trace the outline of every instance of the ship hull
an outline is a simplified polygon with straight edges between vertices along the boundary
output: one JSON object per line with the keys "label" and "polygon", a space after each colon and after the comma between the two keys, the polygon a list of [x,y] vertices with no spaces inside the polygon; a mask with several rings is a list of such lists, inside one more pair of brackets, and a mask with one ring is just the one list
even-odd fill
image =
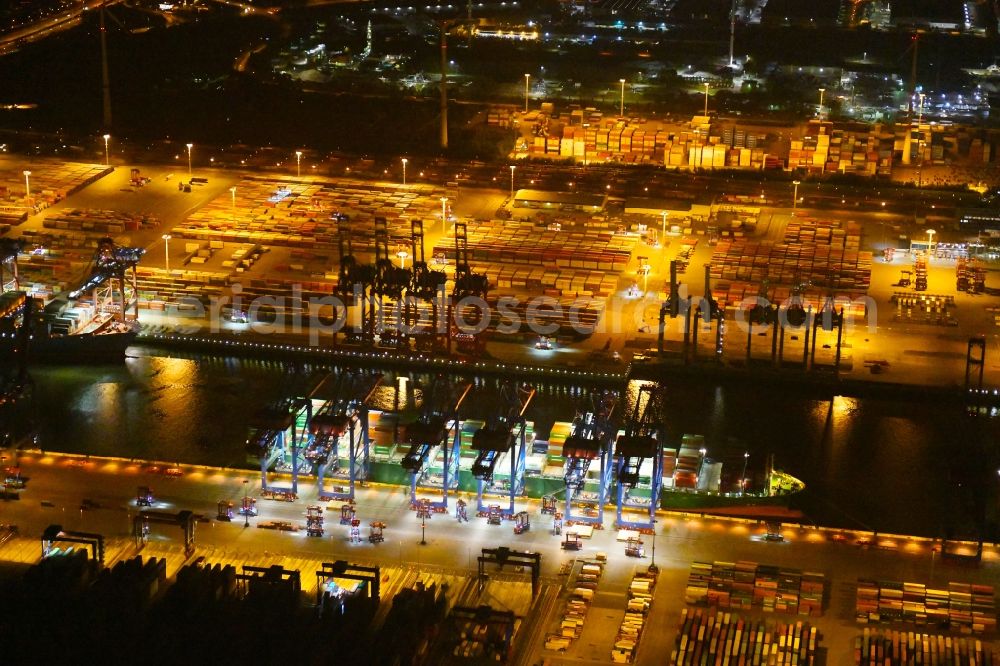
{"label": "ship hull", "polygon": [[93,364],[122,363],[126,355],[126,349],[134,342],[138,335],[135,331],[118,333],[71,335],[67,336],[33,337],[29,347],[29,358],[32,362],[56,364]]}
{"label": "ship hull", "polygon": [[[743,496],[693,492],[687,492],[663,489],[660,496],[660,508],[679,511],[688,511],[696,513],[709,510],[722,511],[753,507],[787,507],[797,494],[795,492],[769,496],[747,495]],[[397,462],[370,461],[370,480],[375,482],[403,486],[409,486],[411,475]],[[564,497],[565,481],[561,478],[537,476],[526,476],[524,496],[533,499],[540,499],[545,496]],[[475,493],[477,489],[476,481],[469,470],[463,469],[459,471],[458,492]],[[608,499],[608,506],[612,506],[614,502],[613,497]]]}

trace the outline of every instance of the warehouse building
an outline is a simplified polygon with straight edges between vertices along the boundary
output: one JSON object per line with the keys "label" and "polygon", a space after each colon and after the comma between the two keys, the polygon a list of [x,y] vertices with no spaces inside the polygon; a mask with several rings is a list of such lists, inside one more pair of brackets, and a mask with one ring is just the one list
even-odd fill
{"label": "warehouse building", "polygon": [[517,190],[514,200],[514,208],[528,208],[546,210],[579,211],[593,213],[603,212],[608,201],[606,195],[564,192],[551,192],[529,189]]}

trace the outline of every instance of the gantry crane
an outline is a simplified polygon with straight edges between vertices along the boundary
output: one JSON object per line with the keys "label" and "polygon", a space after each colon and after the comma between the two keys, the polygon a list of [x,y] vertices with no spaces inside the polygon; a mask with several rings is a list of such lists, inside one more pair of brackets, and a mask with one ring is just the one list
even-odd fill
{"label": "gantry crane", "polygon": [[[655,513],[659,503],[663,468],[663,448],[657,437],[661,424],[663,389],[656,384],[642,384],[638,390],[633,407],[626,421],[623,433],[618,436],[615,448],[616,477],[617,483],[616,526],[621,529],[638,529],[647,530],[653,528]],[[645,461],[650,462],[649,477],[649,500],[633,495],[640,483],[640,476]],[[644,520],[626,520],[623,516],[623,509],[640,509],[645,515]]]}
{"label": "gantry crane", "polygon": [[[447,351],[448,324],[447,311],[444,302],[444,289],[447,278],[445,272],[431,270],[426,263],[425,256],[423,224],[421,220],[411,220],[412,276],[405,304],[404,318],[407,332],[414,339],[417,350],[431,352]],[[421,304],[430,309],[429,321],[421,315]]]}
{"label": "gantry crane", "polygon": [[19,291],[20,287],[19,280],[17,259],[22,247],[19,241],[12,239],[0,239],[0,294]]}
{"label": "gantry crane", "polygon": [[[134,318],[138,319],[138,296],[136,267],[145,252],[142,248],[117,246],[111,237],[105,237],[98,242],[96,252],[90,266],[89,276],[78,289],[69,293],[69,298],[74,301],[89,293],[95,307],[95,319],[99,320],[101,313],[107,312],[124,324],[129,305],[134,306]],[[119,299],[117,305],[114,298],[116,285]],[[129,269],[131,269],[131,281],[126,278]],[[65,308],[65,302],[58,307]],[[59,303],[54,300],[53,304]]]}
{"label": "gantry crane", "polygon": [[[249,454],[258,457],[261,463],[261,489],[263,493],[278,493],[290,491],[294,495],[298,495],[298,475],[308,467],[303,455],[306,441],[306,425],[312,420],[312,403],[310,399],[285,398],[279,399],[256,413],[251,422],[250,431],[246,444],[246,449]],[[289,490],[268,483],[268,473],[272,466],[276,466],[276,471],[289,472],[291,476],[291,485]]]}
{"label": "gantry crane", "polygon": [[[389,254],[388,229],[387,220],[383,217],[375,217],[375,261],[371,287],[369,291],[368,319],[365,335],[366,339],[374,340],[377,334],[382,346],[399,347],[408,345],[408,339],[401,328],[402,320],[400,309],[403,294],[409,287],[411,280],[410,272],[393,264]],[[385,302],[388,298],[393,304],[392,311],[386,312]]]}
{"label": "gantry crane", "polygon": [[[0,408],[8,408],[27,394],[30,387],[30,379],[27,368],[30,340],[34,325],[34,300],[22,291],[10,291],[0,294]],[[0,410],[0,424],[4,413]]]}
{"label": "gantry crane", "polygon": [[[442,499],[430,503],[433,508],[447,511],[449,491],[458,487],[459,473],[461,424],[459,414],[460,408],[471,388],[471,383],[453,383],[445,377],[438,375],[423,391],[419,419],[405,427],[404,440],[410,448],[400,463],[411,475],[411,503],[417,504],[417,489],[440,490]],[[439,447],[442,458],[442,471],[440,479],[435,478],[431,468],[437,455],[432,456],[435,447]]]}
{"label": "gantry crane", "polygon": [[[452,307],[461,307],[463,300],[471,297],[486,300],[489,290],[489,282],[486,275],[473,273],[469,261],[467,226],[465,222],[456,222],[455,227],[455,277],[452,295]],[[448,347],[449,353],[451,349],[450,340],[454,339],[460,352],[479,355],[484,351],[487,332],[474,327],[470,330],[464,330],[457,326],[457,322],[465,319],[449,314],[448,319],[449,325],[448,329],[450,337]]]}
{"label": "gantry crane", "polygon": [[[524,415],[535,394],[535,389],[527,385],[517,386],[510,382],[504,382],[501,386],[497,405],[482,428],[474,433],[472,448],[478,452],[472,467],[472,474],[477,480],[477,512],[482,514],[488,510],[483,501],[484,493],[509,495],[509,507],[502,512],[507,519],[512,518],[515,511],[515,498],[522,493],[524,486],[524,473],[526,461],[526,436],[527,426]],[[501,455],[506,455],[510,464],[508,483],[506,489],[494,481],[495,468]]]}
{"label": "gantry crane", "polygon": [[[569,521],[603,525],[604,509],[612,481],[614,437],[615,433],[611,420],[617,401],[617,396],[612,390],[590,393],[588,404],[579,412],[574,420],[572,433],[564,442],[562,455],[565,459],[564,476],[566,487],[565,510],[565,520]],[[593,461],[600,459],[600,469],[596,500],[585,499],[580,496],[585,489],[588,472]],[[574,515],[573,510],[574,503],[592,506],[596,504],[596,515],[589,514]]]}
{"label": "gantry crane", "polygon": [[[305,451],[305,458],[316,466],[318,496],[324,500],[354,500],[356,484],[368,478],[370,447],[367,403],[381,382],[382,374],[369,375],[356,372],[342,372],[330,375],[312,394],[320,394],[325,401],[308,421],[309,442]],[[341,445],[347,445],[346,466],[342,457]],[[340,489],[327,489],[326,479],[330,480]]]}
{"label": "gantry crane", "polygon": [[4,370],[0,375],[0,404],[4,404],[21,394],[27,383],[27,359],[28,347],[34,323],[34,301],[24,292],[20,291],[17,259],[22,247],[19,241],[10,239],[0,239],[0,351],[0,365]]}
{"label": "gantry crane", "polygon": [[[374,267],[370,265],[360,264],[353,254],[351,231],[348,216],[341,213],[332,213],[331,219],[337,221],[339,252],[339,265],[338,282],[336,292],[344,307],[345,337],[351,342],[370,343],[372,339],[364,337],[367,331],[365,324],[368,320],[367,313],[368,302],[367,293],[373,284]],[[361,324],[352,331],[348,324],[348,315],[351,304],[360,309],[358,320]],[[333,338],[336,343],[336,330]]]}

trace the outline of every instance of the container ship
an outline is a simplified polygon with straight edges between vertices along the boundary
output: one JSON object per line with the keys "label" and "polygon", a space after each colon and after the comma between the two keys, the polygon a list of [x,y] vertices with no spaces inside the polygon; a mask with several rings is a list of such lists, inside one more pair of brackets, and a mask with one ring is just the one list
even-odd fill
{"label": "container ship", "polygon": [[[144,251],[140,248],[118,247],[110,237],[100,241],[84,282],[76,291],[57,295],[47,301],[19,288],[16,260],[21,247],[9,240],[0,251],[3,268],[0,278],[4,288],[0,305],[12,312],[26,311],[31,314],[18,316],[16,328],[28,327],[27,355],[33,361],[51,363],[110,363],[123,361],[128,347],[138,336],[138,307],[135,268]],[[23,307],[30,302],[32,307]]]}
{"label": "container ship", "polygon": [[[771,456],[753,466],[741,450],[716,459],[709,455],[703,435],[684,435],[677,446],[662,442],[661,479],[656,508],[723,513],[753,507],[785,507],[805,487],[801,481],[773,467]],[[521,497],[563,504],[566,498],[568,465],[564,445],[574,431],[574,422],[555,422],[545,438],[539,434],[531,421],[524,422],[525,457],[523,467],[509,462],[517,447],[498,455],[486,494],[501,499],[509,493],[511,468],[520,470],[521,479],[515,481]],[[370,447],[366,481],[409,487],[414,481],[413,472],[402,463],[413,448],[406,435],[414,413],[389,407],[385,412],[375,408],[367,412],[365,421]],[[478,488],[474,465],[481,452],[476,447],[475,436],[488,422],[472,418],[442,423],[441,439],[457,443],[458,461],[449,475],[450,491],[475,494]],[[295,467],[305,476],[313,476],[306,442],[297,449],[272,450],[268,455],[267,469],[287,475]],[[443,485],[446,447],[438,446],[428,453],[415,481],[417,492]],[[627,490],[629,507],[649,506],[653,499],[656,460],[648,458],[638,468],[638,481]],[[582,485],[574,492],[573,503],[596,515],[601,485],[601,468],[597,459],[585,473]],[[348,434],[342,434],[342,445],[330,447],[333,452],[326,464],[327,481],[345,491],[349,483]],[[308,418],[303,410],[280,425],[286,442],[309,432]],[[614,481],[604,487],[606,507],[614,504]],[[323,413],[325,401],[313,397],[311,413]],[[261,464],[257,455],[250,456],[247,463]]]}

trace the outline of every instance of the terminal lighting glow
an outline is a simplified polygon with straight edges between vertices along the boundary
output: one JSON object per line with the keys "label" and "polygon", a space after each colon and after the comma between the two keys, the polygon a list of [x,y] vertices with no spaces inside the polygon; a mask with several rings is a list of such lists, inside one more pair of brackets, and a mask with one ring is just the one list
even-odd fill
{"label": "terminal lighting glow", "polygon": [[292,194],[289,188],[283,187],[279,187],[275,193],[268,198],[268,202],[275,204],[279,203]]}

